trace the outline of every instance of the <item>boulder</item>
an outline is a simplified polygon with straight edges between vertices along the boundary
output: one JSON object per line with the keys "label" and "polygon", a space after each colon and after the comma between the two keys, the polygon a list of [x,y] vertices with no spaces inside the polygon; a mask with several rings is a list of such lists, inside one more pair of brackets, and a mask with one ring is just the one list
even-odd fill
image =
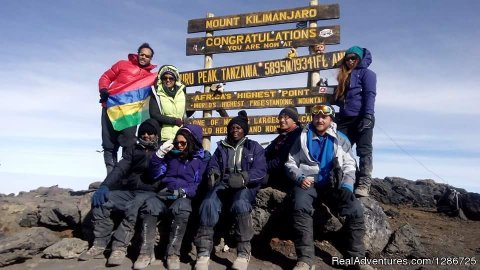
{"label": "boulder", "polygon": [[390,242],[385,249],[385,253],[392,255],[401,255],[405,257],[424,258],[426,253],[424,248],[418,239],[418,234],[416,230],[409,224],[405,224],[397,229],[392,235]]}
{"label": "boulder", "polygon": [[43,257],[48,258],[55,258],[70,259],[77,258],[84,251],[88,249],[88,242],[77,238],[63,238],[62,240],[46,248],[43,252]]}
{"label": "boulder", "polygon": [[0,239],[0,267],[11,264],[24,261],[25,260],[31,258],[35,255],[40,253],[44,249],[53,244],[61,240],[59,236],[58,236],[52,231],[46,228],[40,227],[33,227]]}
{"label": "boulder", "polygon": [[387,217],[383,210],[377,201],[370,197],[364,197],[360,199],[364,208],[365,226],[366,230],[365,231],[364,243],[367,252],[371,254],[377,254],[382,252],[387,244],[391,236],[392,231],[388,222]]}

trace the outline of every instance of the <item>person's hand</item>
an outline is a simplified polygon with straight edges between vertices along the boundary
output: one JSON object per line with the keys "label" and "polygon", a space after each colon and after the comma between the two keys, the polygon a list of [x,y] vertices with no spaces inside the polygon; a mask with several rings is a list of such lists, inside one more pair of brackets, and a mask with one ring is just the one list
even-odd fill
{"label": "person's hand", "polygon": [[300,184],[300,187],[303,189],[307,189],[311,187],[314,183],[314,178],[310,176],[309,177],[305,177]]}
{"label": "person's hand", "polygon": [[229,176],[228,180],[228,184],[230,188],[236,189],[243,188],[245,185],[246,184],[244,179],[241,173],[231,173]]}
{"label": "person's hand", "polygon": [[101,89],[100,90],[100,94],[99,92],[100,98],[99,103],[102,103],[107,102],[109,95],[108,89],[104,88],[103,88]]}
{"label": "person's hand", "polygon": [[164,158],[165,155],[174,148],[173,141],[172,139],[165,141],[160,147],[158,151],[156,153],[157,156],[161,158]]}
{"label": "person's hand", "polygon": [[361,132],[366,129],[373,128],[374,126],[375,119],[373,115],[369,114],[365,114],[360,122],[359,121],[358,128],[358,132]]}
{"label": "person's hand", "polygon": [[335,191],[337,193],[335,194],[334,195],[339,205],[347,205],[355,199],[355,197],[352,191],[347,188],[343,187]]}
{"label": "person's hand", "polygon": [[209,172],[207,180],[207,185],[209,189],[211,189],[219,182],[220,178],[220,172],[218,170],[214,169],[213,169]]}
{"label": "person's hand", "polygon": [[98,207],[105,203],[108,199],[107,194],[108,196],[109,190],[110,189],[106,186],[100,186],[94,194],[93,193],[92,200],[92,206],[94,207]]}
{"label": "person's hand", "polygon": [[183,124],[183,120],[179,118],[176,118],[175,121],[175,125],[181,127]]}

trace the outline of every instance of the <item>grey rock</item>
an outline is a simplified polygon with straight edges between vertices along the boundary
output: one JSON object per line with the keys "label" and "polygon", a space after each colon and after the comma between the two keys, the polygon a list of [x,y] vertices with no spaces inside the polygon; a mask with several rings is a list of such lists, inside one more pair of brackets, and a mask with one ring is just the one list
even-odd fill
{"label": "grey rock", "polygon": [[88,242],[77,238],[65,238],[60,241],[46,248],[43,252],[45,258],[59,258],[68,259],[77,258],[84,251],[88,249]]}
{"label": "grey rock", "polygon": [[364,197],[360,199],[364,208],[365,228],[366,228],[365,233],[364,242],[366,250],[369,253],[377,254],[383,251],[389,240],[392,234],[392,231],[388,222],[387,217],[383,210],[377,201],[370,197]]}
{"label": "grey rock", "polygon": [[462,208],[463,212],[468,219],[473,220],[480,221],[480,194],[476,193],[469,192],[461,196],[462,206]]}
{"label": "grey rock", "polygon": [[425,257],[425,249],[422,245],[418,239],[418,234],[416,230],[409,224],[405,224],[396,230],[392,235],[390,242],[385,249],[385,252],[388,254],[401,255],[413,257]]}
{"label": "grey rock", "polygon": [[47,247],[59,241],[60,239],[54,232],[46,228],[38,227],[29,228],[8,237],[0,238],[0,267],[3,266],[23,261],[39,253]]}

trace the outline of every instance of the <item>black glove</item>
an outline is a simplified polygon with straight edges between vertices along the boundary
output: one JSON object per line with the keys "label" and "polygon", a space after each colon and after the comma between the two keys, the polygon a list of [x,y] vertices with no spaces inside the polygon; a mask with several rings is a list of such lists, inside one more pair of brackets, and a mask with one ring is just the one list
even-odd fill
{"label": "black glove", "polygon": [[184,189],[178,188],[180,189],[174,190],[172,194],[167,196],[167,199],[172,200],[176,200],[178,198],[184,198],[186,197],[186,193]]}
{"label": "black glove", "polygon": [[109,89],[104,88],[100,89],[100,98],[99,103],[107,102],[109,95],[108,90]]}
{"label": "black glove", "polygon": [[109,188],[106,186],[100,186],[94,194],[93,193],[92,200],[92,206],[95,207],[96,207],[100,206],[105,203],[108,199]]}
{"label": "black glove", "polygon": [[365,129],[373,128],[374,126],[375,119],[374,115],[370,114],[365,114],[362,119],[359,123],[357,129],[358,127],[358,132],[362,132]]}
{"label": "black glove", "polygon": [[229,176],[228,180],[228,184],[230,188],[237,189],[243,188],[246,184],[243,176],[242,173],[231,173]]}
{"label": "black glove", "polygon": [[219,182],[220,178],[220,172],[216,169],[211,169],[211,170],[208,175],[207,181],[207,185],[210,190],[212,188]]}
{"label": "black glove", "polygon": [[183,120],[179,118],[175,118],[175,125],[181,127],[183,124]]}
{"label": "black glove", "polygon": [[249,181],[249,176],[247,171],[242,171],[241,174],[244,180],[245,185],[246,185],[248,184],[250,180]]}
{"label": "black glove", "polygon": [[336,190],[334,195],[338,205],[347,205],[354,201],[355,199],[353,192],[346,188],[341,188]]}

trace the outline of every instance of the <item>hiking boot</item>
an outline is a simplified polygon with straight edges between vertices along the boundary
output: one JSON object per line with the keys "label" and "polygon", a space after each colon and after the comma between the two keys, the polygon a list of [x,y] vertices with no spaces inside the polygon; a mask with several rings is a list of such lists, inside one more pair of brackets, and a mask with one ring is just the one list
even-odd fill
{"label": "hiking boot", "polygon": [[107,265],[110,266],[117,266],[122,264],[126,256],[126,252],[122,250],[113,250],[109,257],[107,261]]}
{"label": "hiking boot", "polygon": [[155,257],[154,256],[150,256],[146,254],[140,254],[134,264],[133,269],[142,269],[147,267],[147,266],[155,261]]}
{"label": "hiking boot", "polygon": [[167,269],[170,270],[176,270],[180,269],[180,260],[178,256],[176,255],[171,255],[167,257]]}
{"label": "hiking boot", "polygon": [[369,186],[365,185],[360,185],[355,189],[355,193],[356,197],[368,197],[369,195]]}
{"label": "hiking boot", "polygon": [[313,265],[311,266],[304,262],[297,262],[297,263],[293,269],[294,270],[314,270],[315,268],[315,266]]}
{"label": "hiking boot", "polygon": [[78,258],[79,261],[86,261],[97,258],[103,258],[103,254],[106,248],[97,246],[94,245],[89,249],[80,254],[80,255]]}
{"label": "hiking boot", "polygon": [[196,263],[194,269],[195,270],[208,270],[208,268],[210,257],[208,256],[200,256],[196,261]]}
{"label": "hiking boot", "polygon": [[237,270],[247,270],[249,262],[249,257],[239,256],[238,256],[234,262],[232,266],[232,269]]}

